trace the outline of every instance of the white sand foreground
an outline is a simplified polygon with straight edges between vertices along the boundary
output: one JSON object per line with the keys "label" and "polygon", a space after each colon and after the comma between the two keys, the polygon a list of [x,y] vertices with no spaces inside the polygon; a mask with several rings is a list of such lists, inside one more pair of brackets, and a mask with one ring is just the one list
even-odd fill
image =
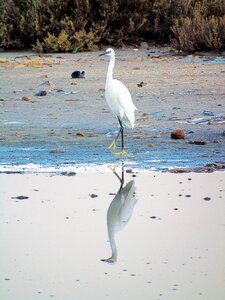
{"label": "white sand foreground", "polygon": [[[120,183],[117,177],[111,172],[79,172],[74,176],[66,176],[43,174],[0,174],[0,299],[5,300],[32,300],[36,299],[93,300],[114,299],[133,300],[140,299],[193,300],[197,299],[212,300],[223,300],[225,295],[225,172],[176,174],[155,172],[149,172],[133,174],[125,172],[125,186],[131,180],[132,188],[136,187],[135,196],[124,189],[118,194]],[[100,260],[112,255],[107,230],[107,211],[114,197],[117,197],[108,213],[108,224],[111,235],[115,235],[115,247],[117,247],[117,260],[113,265]],[[114,210],[115,215],[109,215]]]}

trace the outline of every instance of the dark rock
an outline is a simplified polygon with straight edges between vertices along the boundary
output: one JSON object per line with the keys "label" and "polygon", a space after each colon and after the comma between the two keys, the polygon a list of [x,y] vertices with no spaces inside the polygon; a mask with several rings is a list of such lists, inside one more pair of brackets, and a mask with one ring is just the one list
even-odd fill
{"label": "dark rock", "polygon": [[139,87],[142,87],[148,84],[146,83],[145,83],[142,81],[136,85]]}
{"label": "dark rock", "polygon": [[99,196],[95,194],[90,194],[91,199],[92,198],[95,198]]}
{"label": "dark rock", "polygon": [[76,172],[69,172],[63,171],[65,172],[61,172],[61,175],[66,176],[75,176],[76,174]]}
{"label": "dark rock", "polygon": [[208,143],[206,141],[202,140],[197,140],[193,141],[189,141],[188,144],[201,145],[205,145]]}
{"label": "dark rock", "polygon": [[85,71],[76,71],[78,70],[74,71],[71,75],[71,78],[85,78]]}
{"label": "dark rock", "polygon": [[29,197],[27,196],[20,195],[22,196],[11,197],[11,199],[15,199],[22,200],[29,199]]}
{"label": "dark rock", "polygon": [[47,94],[48,93],[44,90],[42,90],[37,92],[36,91],[35,96],[46,96]]}
{"label": "dark rock", "polygon": [[85,136],[84,133],[80,132],[76,132],[76,136],[83,137]]}

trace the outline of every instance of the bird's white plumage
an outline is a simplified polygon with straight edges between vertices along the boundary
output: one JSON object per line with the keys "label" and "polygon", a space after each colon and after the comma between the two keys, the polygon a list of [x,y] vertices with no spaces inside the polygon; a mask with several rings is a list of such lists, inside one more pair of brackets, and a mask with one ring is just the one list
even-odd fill
{"label": "bird's white plumage", "polygon": [[133,128],[134,126],[135,117],[134,116],[134,112],[136,108],[133,103],[132,100],[130,93],[126,86],[121,82],[118,80],[113,79],[112,81],[108,83],[106,81],[105,92],[105,97],[108,104],[110,108],[116,117],[118,117],[126,127]]}
{"label": "bird's white plumage", "polygon": [[131,95],[129,91],[125,85],[120,81],[113,78],[113,70],[115,63],[115,54],[114,49],[110,48],[105,51],[106,55],[110,57],[110,60],[107,73],[105,88],[105,97],[108,104],[114,115],[119,118],[123,125],[133,129],[135,120],[134,112],[136,108],[132,101]]}

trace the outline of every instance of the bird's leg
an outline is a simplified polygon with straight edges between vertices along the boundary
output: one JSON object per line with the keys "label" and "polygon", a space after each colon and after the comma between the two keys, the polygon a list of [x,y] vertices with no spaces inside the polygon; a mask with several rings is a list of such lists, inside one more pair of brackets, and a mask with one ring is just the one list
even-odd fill
{"label": "bird's leg", "polygon": [[120,186],[119,192],[123,187],[124,183],[124,165],[122,162],[122,170],[121,175],[122,173],[121,178],[116,171],[116,167],[115,166],[113,167],[109,166],[110,169],[115,175],[119,180],[121,185]]}
{"label": "bird's leg", "polygon": [[124,139],[123,130],[123,126],[122,121],[118,118],[119,123],[120,125],[120,129],[119,133],[117,137],[118,139],[120,132],[121,134],[121,151],[113,153],[116,154],[123,155],[127,153],[124,149]]}
{"label": "bird's leg", "polygon": [[110,146],[107,148],[111,149],[109,148],[114,148],[115,150],[116,146],[116,143],[119,136],[121,132],[121,126],[119,130],[119,131],[116,137],[112,142]]}

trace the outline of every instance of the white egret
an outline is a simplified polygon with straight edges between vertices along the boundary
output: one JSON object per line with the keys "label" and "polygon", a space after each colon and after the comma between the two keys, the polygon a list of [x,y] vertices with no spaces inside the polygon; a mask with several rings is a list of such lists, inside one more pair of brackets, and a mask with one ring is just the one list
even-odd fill
{"label": "white egret", "polygon": [[115,53],[112,48],[108,48],[107,50],[99,55],[101,56],[105,55],[110,57],[110,59],[106,78],[105,89],[105,95],[106,101],[114,115],[118,119],[120,128],[118,134],[109,147],[110,148],[116,148],[116,143],[119,136],[121,133],[122,146],[120,152],[116,152],[116,154],[125,154],[126,152],[124,149],[124,137],[123,133],[124,127],[133,128],[135,119],[134,112],[136,108],[132,101],[131,95],[129,91],[125,85],[120,81],[113,78],[113,71],[115,63]]}

